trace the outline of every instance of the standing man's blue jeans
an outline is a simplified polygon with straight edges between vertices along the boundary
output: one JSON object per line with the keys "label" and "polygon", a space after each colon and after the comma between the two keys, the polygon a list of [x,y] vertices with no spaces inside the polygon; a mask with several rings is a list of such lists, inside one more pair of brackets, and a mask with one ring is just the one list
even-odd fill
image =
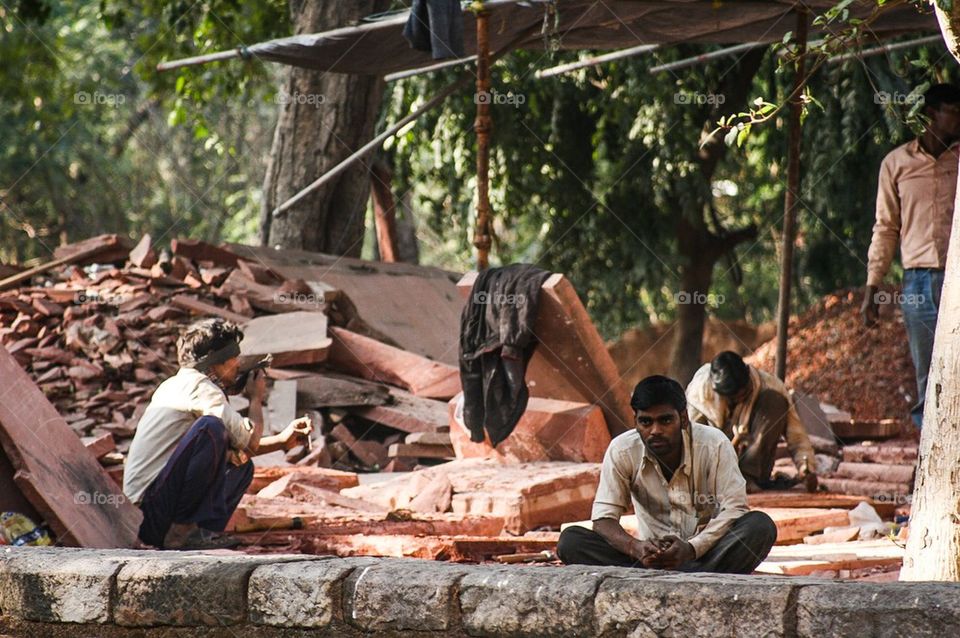
{"label": "standing man's blue jeans", "polygon": [[923,413],[927,382],[932,355],[933,345],[941,294],[944,278],[944,271],[939,269],[916,268],[904,270],[901,304],[911,355],[916,372],[918,399],[911,411],[911,416],[918,429],[922,426]]}

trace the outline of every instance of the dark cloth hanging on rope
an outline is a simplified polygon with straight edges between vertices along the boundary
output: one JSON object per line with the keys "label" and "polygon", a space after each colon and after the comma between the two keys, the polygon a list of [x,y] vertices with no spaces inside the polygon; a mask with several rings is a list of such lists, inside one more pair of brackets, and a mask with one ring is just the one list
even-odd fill
{"label": "dark cloth hanging on rope", "polygon": [[459,0],[414,0],[409,17],[403,31],[403,35],[415,50],[430,52],[434,59],[459,58],[465,57],[463,31],[463,16]]}
{"label": "dark cloth hanging on rope", "polygon": [[515,264],[501,268],[489,269],[479,273],[461,317],[459,363],[464,403],[463,418],[473,442],[483,442],[485,431],[494,447],[509,436],[525,410],[529,396],[524,377],[527,365],[537,343],[534,330],[541,287],[551,273],[528,264]]}

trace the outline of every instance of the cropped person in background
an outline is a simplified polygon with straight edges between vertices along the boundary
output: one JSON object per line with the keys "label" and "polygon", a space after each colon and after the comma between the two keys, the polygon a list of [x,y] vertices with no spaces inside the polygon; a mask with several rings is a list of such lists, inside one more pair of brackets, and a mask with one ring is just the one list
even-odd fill
{"label": "cropped person in background", "polygon": [[876,220],[868,253],[867,278],[861,311],[865,325],[874,326],[879,318],[879,305],[892,296],[878,290],[889,269],[898,247],[904,272],[903,276],[901,306],[916,376],[917,400],[910,413],[917,428],[922,426],[926,389],[953,216],[960,148],[960,88],[950,84],[937,84],[929,88],[924,95],[923,113],[928,120],[923,132],[918,138],[896,148],[885,157],[881,165],[876,206]]}

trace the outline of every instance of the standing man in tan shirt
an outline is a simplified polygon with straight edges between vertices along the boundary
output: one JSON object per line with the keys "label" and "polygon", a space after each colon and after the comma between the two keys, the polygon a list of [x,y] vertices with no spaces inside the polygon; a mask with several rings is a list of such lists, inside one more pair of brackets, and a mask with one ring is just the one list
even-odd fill
{"label": "standing man in tan shirt", "polygon": [[[744,483],[732,445],[718,429],[688,421],[684,388],[673,379],[653,375],[637,383],[630,402],[635,412],[636,428],[614,438],[606,452],[592,512],[593,530],[578,526],[567,527],[560,536],[556,553],[565,564],[631,566],[674,570],[750,574],[766,556],[776,539],[776,526],[766,513],[748,510]],[[637,538],[624,531],[619,519],[632,503],[637,520]]]}
{"label": "standing man in tan shirt", "polygon": [[873,326],[879,319],[878,305],[893,301],[892,295],[877,291],[889,269],[898,245],[904,270],[902,292],[899,297],[916,374],[918,397],[910,415],[918,428],[922,423],[925,395],[943,279],[947,249],[953,216],[960,148],[960,88],[949,84],[936,84],[925,93],[923,112],[929,121],[920,137],[896,148],[887,155],[881,165],[876,206],[876,220],[868,253],[867,280],[861,312],[866,326]]}

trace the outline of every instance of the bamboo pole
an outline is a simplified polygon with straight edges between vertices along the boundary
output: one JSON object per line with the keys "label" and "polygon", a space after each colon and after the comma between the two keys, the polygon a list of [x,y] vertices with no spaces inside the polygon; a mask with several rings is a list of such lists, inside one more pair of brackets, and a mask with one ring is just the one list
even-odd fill
{"label": "bamboo pole", "polygon": [[709,52],[692,57],[665,64],[654,66],[649,69],[649,73],[654,74],[666,71],[673,71],[689,67],[703,62],[749,50],[758,47],[767,45],[761,42],[749,42]]}
{"label": "bamboo pole", "polygon": [[492,118],[490,114],[490,103],[492,99],[490,91],[490,53],[489,48],[488,11],[482,9],[476,12],[477,44],[476,107],[476,118],[474,123],[477,145],[476,167],[477,179],[476,226],[473,245],[477,248],[477,270],[483,270],[489,266],[489,251],[492,243],[490,234],[491,214],[489,200],[489,143],[492,126]]}
{"label": "bamboo pole", "polygon": [[790,312],[793,258],[796,229],[796,210],[798,206],[801,183],[801,172],[800,159],[802,135],[802,101],[801,88],[804,81],[805,71],[808,24],[808,10],[804,7],[797,12],[796,39],[799,53],[795,65],[794,89],[789,114],[788,161],[787,189],[785,193],[778,308],[776,363],[776,376],[784,381],[786,376],[788,328]]}
{"label": "bamboo pole", "polygon": [[943,35],[935,35],[904,42],[894,43],[863,50],[859,52],[853,52],[836,55],[828,59],[829,64],[840,63],[852,59],[861,59],[894,51],[937,42],[943,42]]}
{"label": "bamboo pole", "polygon": [[275,208],[271,214],[274,218],[279,217],[308,195],[342,173],[354,163],[380,146],[389,137],[395,134],[406,125],[441,103],[445,98],[464,87],[469,85],[470,77],[465,77],[447,86],[425,103],[374,138],[307,186]]}
{"label": "bamboo pole", "polygon": [[475,55],[465,57],[447,61],[427,66],[410,69],[389,74],[384,76],[384,81],[389,83],[395,81],[423,74],[456,66],[469,64],[475,61],[478,56]]}
{"label": "bamboo pole", "polygon": [[553,67],[536,71],[535,77],[541,79],[563,74],[589,66],[595,66],[607,62],[626,58],[634,56],[657,49],[661,45],[655,44],[645,44],[597,56],[593,56],[574,62],[563,64]]}

